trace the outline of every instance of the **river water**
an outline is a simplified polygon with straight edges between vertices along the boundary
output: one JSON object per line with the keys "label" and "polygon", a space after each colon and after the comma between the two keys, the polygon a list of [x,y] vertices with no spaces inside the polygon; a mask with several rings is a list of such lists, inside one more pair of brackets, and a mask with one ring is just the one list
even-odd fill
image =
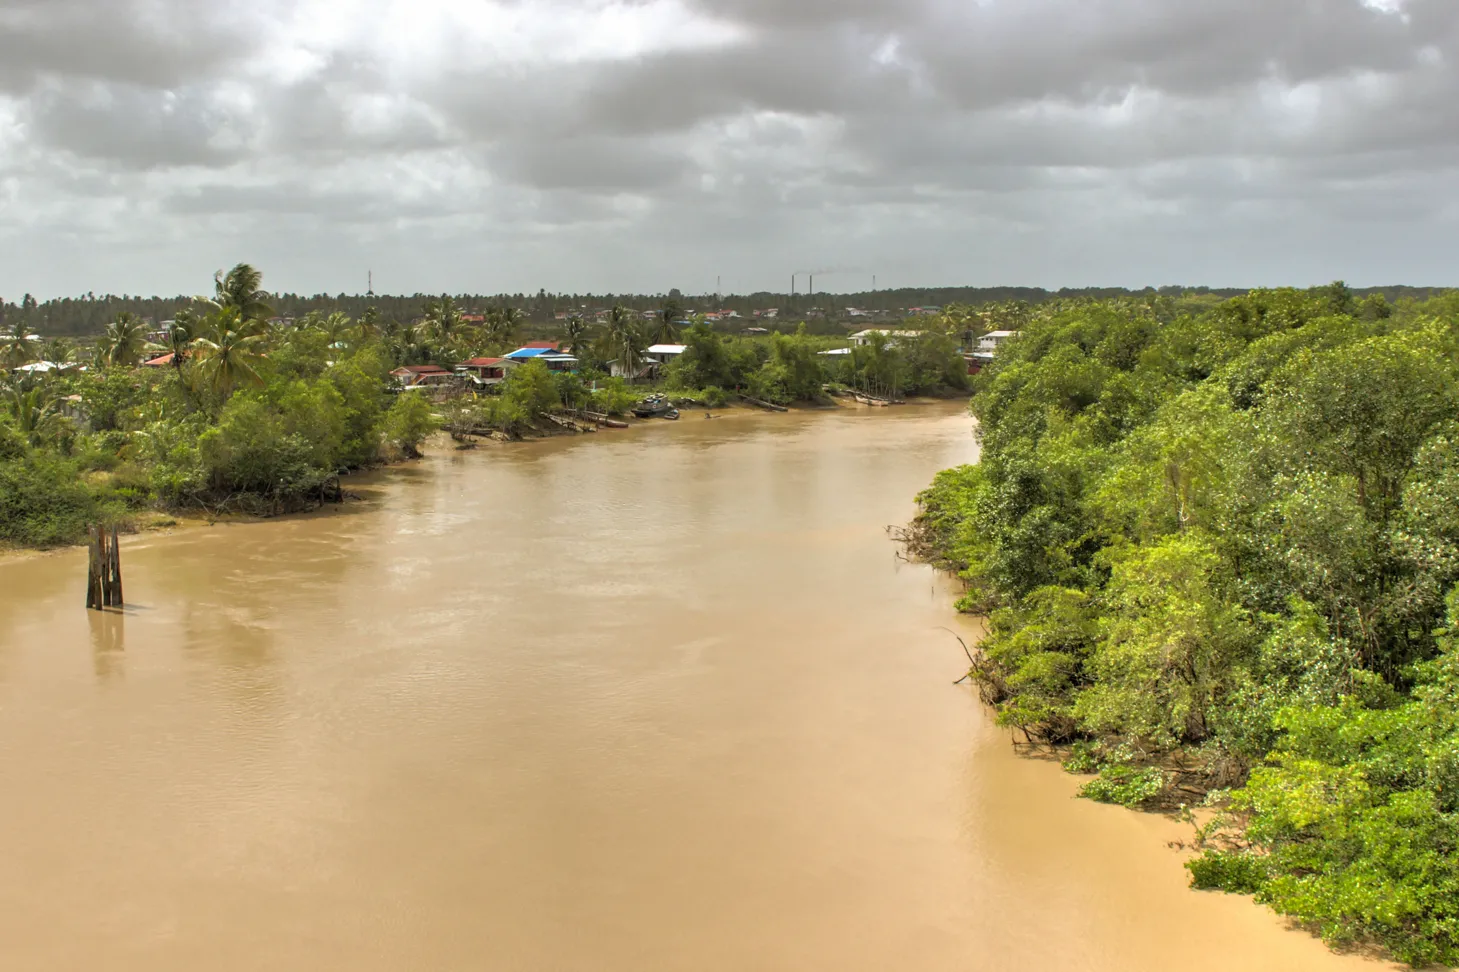
{"label": "river water", "polygon": [[119,617],[85,612],[83,552],[0,563],[0,967],[9,970],[693,970],[1336,970],[1380,967],[1338,955],[1244,899],[1187,891],[1174,822],[1073,799],[1078,783],[1047,762],[1019,756],[957,678],[967,666],[948,626],[973,637],[976,625],[953,614],[951,586],[928,569],[899,562],[883,528],[910,518],[913,498],[939,468],[976,458],[968,419],[951,405],[817,414],[741,414],[567,440],[441,453],[357,485],[366,501],[308,518],[203,528],[123,541],[129,608]]}

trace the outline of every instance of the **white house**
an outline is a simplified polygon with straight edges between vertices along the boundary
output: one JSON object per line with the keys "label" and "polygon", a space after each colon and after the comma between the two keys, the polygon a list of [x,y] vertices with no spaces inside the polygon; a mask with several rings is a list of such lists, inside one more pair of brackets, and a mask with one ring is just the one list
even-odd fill
{"label": "white house", "polygon": [[677,344],[656,344],[646,349],[643,353],[644,359],[656,361],[660,365],[667,364],[682,355],[687,349],[687,345]]}
{"label": "white house", "polygon": [[1001,345],[1008,340],[1017,336],[1020,332],[1008,330],[997,330],[984,335],[979,339],[978,351],[990,354],[996,354]]}
{"label": "white house", "polygon": [[850,340],[857,345],[870,345],[875,338],[894,344],[904,340],[911,340],[920,336],[922,332],[914,330],[900,330],[868,329],[852,334]]}

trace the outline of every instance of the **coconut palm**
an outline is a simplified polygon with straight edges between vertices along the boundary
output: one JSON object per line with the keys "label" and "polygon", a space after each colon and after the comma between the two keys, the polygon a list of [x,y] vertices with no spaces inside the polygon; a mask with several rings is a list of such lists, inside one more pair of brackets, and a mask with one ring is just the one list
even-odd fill
{"label": "coconut palm", "polygon": [[679,338],[679,323],[684,320],[685,311],[681,302],[672,298],[665,301],[657,315],[656,327],[654,336],[656,343],[669,344],[677,343]]}
{"label": "coconut palm", "polygon": [[334,311],[321,321],[319,327],[328,338],[330,347],[333,347],[345,341],[350,337],[355,322],[348,315],[340,311]]}
{"label": "coconut palm", "polygon": [[604,338],[610,358],[618,362],[624,376],[631,380],[637,377],[645,342],[636,315],[630,310],[617,304],[610,312],[606,333]]}
{"label": "coconut palm", "polygon": [[30,333],[27,327],[22,324],[16,324],[7,329],[0,330],[0,365],[8,369],[15,369],[35,359],[40,340],[39,335]]}
{"label": "coconut palm", "polygon": [[198,314],[191,308],[183,308],[176,313],[163,345],[172,356],[171,365],[179,370],[190,356],[198,325]]}
{"label": "coconut palm", "polygon": [[266,320],[274,314],[268,302],[271,296],[261,289],[262,273],[249,264],[241,263],[226,273],[220,270],[215,275],[215,295],[211,302],[218,307],[236,309],[238,313],[239,320],[243,322]]}
{"label": "coconut palm", "polygon": [[521,326],[523,315],[517,307],[500,307],[487,314],[486,329],[486,336],[489,343],[500,346],[510,343]]}
{"label": "coconut palm", "polygon": [[590,329],[589,323],[580,314],[574,313],[568,316],[565,323],[564,334],[569,352],[576,355],[581,352],[588,342],[588,336]]}
{"label": "coconut palm", "polygon": [[444,295],[438,299],[428,302],[422,323],[426,325],[427,330],[440,344],[448,344],[460,329],[462,324],[462,312],[453,298],[448,295]]}
{"label": "coconut palm", "polygon": [[378,309],[372,305],[366,308],[356,323],[355,337],[360,344],[367,341],[381,333],[380,316]]}
{"label": "coconut palm", "polygon": [[39,446],[56,438],[64,424],[65,420],[60,411],[57,399],[43,383],[28,384],[18,383],[4,391],[0,402],[17,429],[30,445]]}
{"label": "coconut palm", "polygon": [[203,383],[225,398],[242,384],[262,384],[258,371],[266,338],[266,326],[260,319],[245,319],[237,306],[230,306],[217,309],[203,324],[201,336],[193,342],[192,351],[196,361],[197,374]]}
{"label": "coconut palm", "polygon": [[103,363],[109,366],[132,367],[139,363],[147,347],[147,324],[144,320],[129,312],[121,312],[106,328],[101,341]]}

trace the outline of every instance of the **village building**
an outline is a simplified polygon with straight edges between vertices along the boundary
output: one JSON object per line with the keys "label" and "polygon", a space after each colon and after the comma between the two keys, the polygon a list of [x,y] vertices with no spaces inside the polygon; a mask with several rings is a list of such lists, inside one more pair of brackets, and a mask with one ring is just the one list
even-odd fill
{"label": "village building", "polygon": [[983,335],[979,340],[978,351],[991,354],[995,354],[1003,344],[1010,339],[1018,336],[1019,332],[1010,330],[996,330]]}
{"label": "village building", "polygon": [[866,329],[851,335],[850,339],[853,344],[860,346],[869,345],[875,340],[881,340],[893,344],[906,340],[912,340],[920,336],[922,332],[915,330]]}
{"label": "village building", "polygon": [[468,378],[477,386],[489,386],[498,384],[504,381],[510,369],[516,366],[516,362],[506,358],[496,357],[478,357],[463,362],[457,365],[456,372]]}
{"label": "village building", "polygon": [[407,365],[392,371],[391,376],[401,388],[414,388],[452,385],[458,380],[454,373],[436,365]]}
{"label": "village building", "polygon": [[506,360],[519,364],[534,360],[541,361],[551,372],[576,372],[579,362],[577,357],[562,351],[560,342],[536,341],[527,344],[506,356]]}

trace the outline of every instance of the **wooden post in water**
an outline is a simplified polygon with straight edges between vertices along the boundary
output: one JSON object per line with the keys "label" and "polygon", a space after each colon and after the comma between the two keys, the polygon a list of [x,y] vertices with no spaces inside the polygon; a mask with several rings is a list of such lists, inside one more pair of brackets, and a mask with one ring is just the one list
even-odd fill
{"label": "wooden post in water", "polygon": [[89,546],[87,596],[86,607],[91,610],[102,610],[109,607],[124,607],[118,536],[115,526],[109,530],[100,524],[88,528]]}
{"label": "wooden post in water", "polygon": [[110,561],[112,578],[113,596],[113,607],[124,607],[122,579],[120,561],[120,554],[117,529],[114,525],[111,530],[111,557]]}

